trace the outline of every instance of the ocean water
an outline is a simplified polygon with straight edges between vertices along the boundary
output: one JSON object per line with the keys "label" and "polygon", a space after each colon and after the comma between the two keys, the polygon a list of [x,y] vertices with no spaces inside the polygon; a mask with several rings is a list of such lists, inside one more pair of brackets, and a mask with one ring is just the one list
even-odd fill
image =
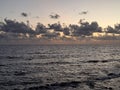
{"label": "ocean water", "polygon": [[0,47],[0,90],[120,90],[120,46],[118,45],[7,45],[3,45],[1,46]]}

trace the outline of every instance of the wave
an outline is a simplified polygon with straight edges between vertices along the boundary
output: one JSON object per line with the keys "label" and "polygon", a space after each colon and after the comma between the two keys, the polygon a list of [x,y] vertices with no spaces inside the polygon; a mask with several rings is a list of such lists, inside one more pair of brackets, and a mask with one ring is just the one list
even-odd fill
{"label": "wave", "polygon": [[[70,87],[75,88],[79,87],[80,84],[84,84],[88,86],[90,89],[94,89],[95,87],[96,82],[107,80],[114,79],[115,78],[119,78],[120,76],[120,74],[110,73],[108,74],[106,75],[108,76],[96,78],[89,79],[88,77],[88,80],[84,81],[77,81],[63,82],[57,83],[47,84],[43,86],[41,86],[31,87],[27,89],[26,88],[23,90],[58,90],[58,88],[61,90],[62,88],[66,88]],[[112,90],[112,87],[105,87],[102,89],[107,89]]]}
{"label": "wave", "polygon": [[18,56],[0,56],[0,59],[22,59],[24,57]]}
{"label": "wave", "polygon": [[105,63],[112,62],[116,62],[114,61],[120,62],[120,59],[112,60],[114,59],[110,59],[106,60],[94,60],[82,61],[85,63]]}

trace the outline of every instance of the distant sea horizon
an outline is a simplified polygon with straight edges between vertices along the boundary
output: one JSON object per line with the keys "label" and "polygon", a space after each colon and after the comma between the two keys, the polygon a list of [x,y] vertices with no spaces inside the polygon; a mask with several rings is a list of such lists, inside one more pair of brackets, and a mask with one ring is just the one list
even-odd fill
{"label": "distant sea horizon", "polygon": [[0,41],[0,45],[110,45],[108,44],[113,45],[117,45],[115,44],[120,45],[120,40],[94,40],[96,39],[92,40],[41,40],[38,39],[34,40],[12,40]]}

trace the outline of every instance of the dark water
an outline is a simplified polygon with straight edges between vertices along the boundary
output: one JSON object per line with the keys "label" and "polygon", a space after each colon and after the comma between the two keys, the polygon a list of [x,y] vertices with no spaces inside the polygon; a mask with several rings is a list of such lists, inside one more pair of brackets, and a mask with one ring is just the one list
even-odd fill
{"label": "dark water", "polygon": [[118,45],[113,45],[115,46],[109,45],[61,45],[41,46],[32,46],[28,45],[16,46],[15,45],[9,46],[5,45],[7,46],[0,46],[0,90],[52,90],[120,90],[120,46]]}

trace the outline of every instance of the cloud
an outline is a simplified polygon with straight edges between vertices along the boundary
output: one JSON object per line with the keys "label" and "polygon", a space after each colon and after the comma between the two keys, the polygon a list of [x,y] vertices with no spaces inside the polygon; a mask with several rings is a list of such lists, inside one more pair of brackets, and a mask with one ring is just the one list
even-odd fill
{"label": "cloud", "polygon": [[28,16],[28,14],[24,12],[23,13],[22,11],[21,16],[26,17]]}
{"label": "cloud", "polygon": [[88,11],[83,11],[78,14],[80,15],[84,15],[88,14]]}
{"label": "cloud", "polygon": [[115,24],[114,27],[108,26],[106,29],[107,34],[108,33],[119,34],[120,34],[120,24]]}
{"label": "cloud", "polygon": [[39,34],[46,33],[47,29],[46,31],[46,26],[41,23],[37,23],[37,25],[35,29],[36,33]]}
{"label": "cloud", "polygon": [[48,24],[48,25],[50,29],[54,29],[56,31],[62,31],[62,25],[59,23],[55,23],[53,24]]}
{"label": "cloud", "polygon": [[36,35],[34,34],[29,34],[25,33],[27,34],[23,33],[19,33],[9,32],[3,32],[1,33],[0,34],[0,40],[13,40],[13,41],[17,40],[21,40],[32,39],[36,39]]}
{"label": "cloud", "polygon": [[[48,40],[46,39],[50,40],[49,39],[53,40],[54,38],[54,40],[61,39],[61,40],[66,37],[67,38],[73,39],[74,38],[76,40],[80,40],[80,38],[85,39],[83,38],[91,37],[95,32],[98,33],[103,33],[102,29],[96,21],[90,22],[85,21],[85,19],[80,19],[80,21],[79,25],[77,24],[71,24],[68,26],[63,26],[60,22],[51,24],[48,24],[48,26],[43,25],[45,24],[39,23],[37,24],[35,29],[34,30],[28,25],[23,22],[19,22],[15,20],[5,19],[4,18],[4,22],[0,22],[0,39],[8,40],[13,39],[13,40],[24,39],[28,39],[32,40],[34,39],[38,39],[37,37],[38,34],[40,37],[39,39]],[[114,40],[112,39],[119,40],[120,38],[120,24],[117,24],[113,27],[110,26],[106,28],[106,32],[104,32],[107,36],[101,37],[100,38],[100,34],[97,38],[96,36],[96,39],[107,40],[109,39],[112,40],[110,39]],[[110,34],[108,33],[112,34],[110,36],[106,34]],[[61,36],[61,32],[62,34],[64,36]],[[94,39],[94,36],[93,37]]]}
{"label": "cloud", "polygon": [[81,21],[80,26],[76,25],[72,25],[70,26],[72,30],[73,28],[73,33],[71,33],[75,36],[89,36],[93,34],[91,33],[98,32],[102,32],[102,28],[100,27],[99,26],[97,22],[93,22],[89,23],[90,22],[85,22]]}
{"label": "cloud", "polygon": [[54,39],[59,37],[60,35],[60,33],[55,32],[51,33],[47,32],[48,33],[43,34],[42,37],[47,37],[49,39]]}
{"label": "cloud", "polygon": [[56,14],[52,14],[50,15],[49,15],[51,19],[56,19],[60,18],[60,15]]}
{"label": "cloud", "polygon": [[80,24],[86,19],[80,19],[78,23]]}
{"label": "cloud", "polygon": [[63,31],[64,35],[70,35],[70,29],[66,27],[66,28],[63,29]]}
{"label": "cloud", "polygon": [[7,32],[17,33],[21,33],[26,34],[27,33],[31,34],[35,34],[35,33],[29,26],[22,22],[18,22],[13,20],[4,19],[5,24],[1,27],[2,29],[2,31]]}

